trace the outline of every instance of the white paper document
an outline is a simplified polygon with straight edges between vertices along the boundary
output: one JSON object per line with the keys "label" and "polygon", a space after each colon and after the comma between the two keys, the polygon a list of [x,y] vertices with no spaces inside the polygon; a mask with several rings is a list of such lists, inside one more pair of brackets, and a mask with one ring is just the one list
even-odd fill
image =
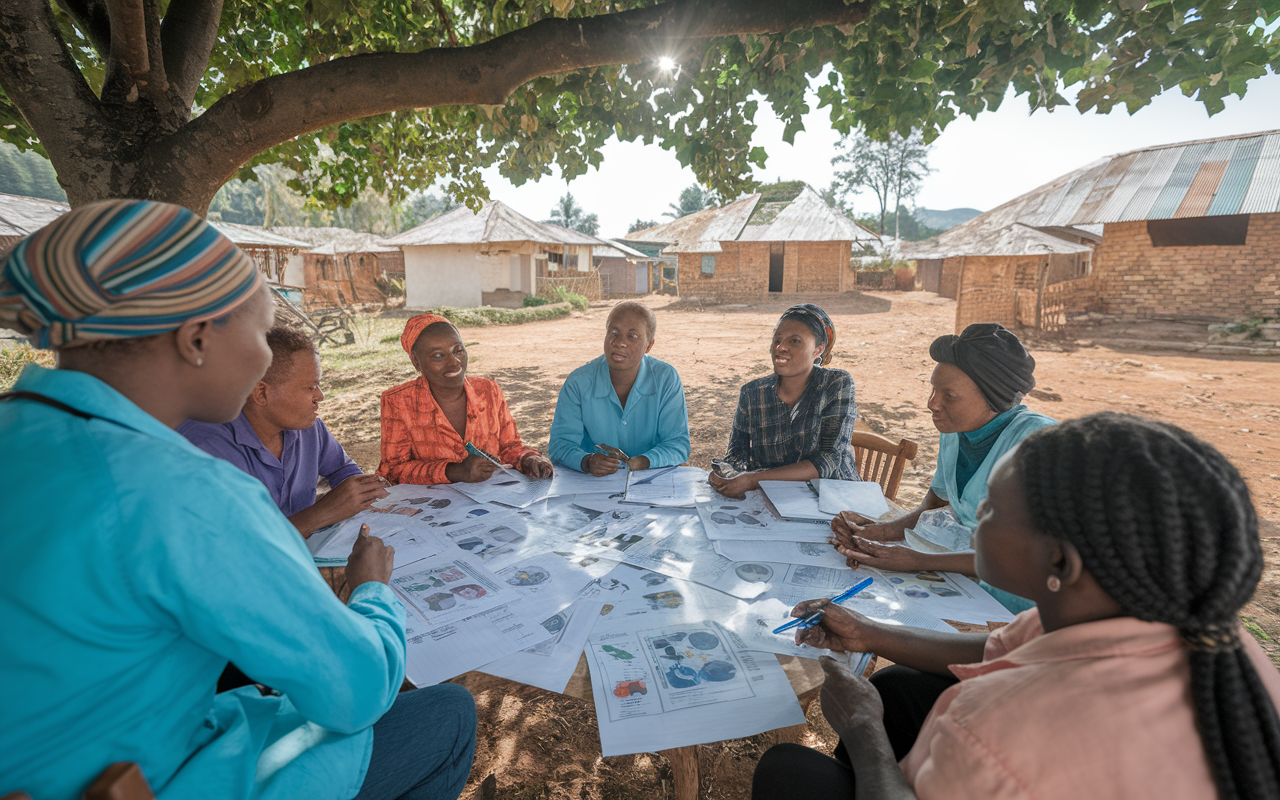
{"label": "white paper document", "polygon": [[972,580],[956,573],[925,571],[915,573],[881,572],[881,575],[890,583],[899,595],[921,610],[945,620],[984,625],[990,622],[1010,622],[1014,615]]}
{"label": "white paper document", "polygon": [[406,676],[417,687],[436,684],[478,668],[512,653],[538,644],[553,635],[533,616],[524,611],[519,603],[515,601],[445,625],[427,626],[411,612],[408,616]]}
{"label": "white paper document", "polygon": [[568,557],[555,553],[543,553],[518,560],[512,565],[497,571],[496,576],[524,596],[521,602],[523,609],[540,619],[551,616],[574,602],[589,584],[611,572],[616,566],[613,562],[591,558]]}
{"label": "white paper document", "polygon": [[399,597],[411,614],[416,615],[429,628],[465,618],[499,605],[521,599],[522,595],[513,588],[502,582],[491,572],[469,556],[448,553],[412,563],[393,572],[390,586]]}
{"label": "white paper document", "polygon": [[848,481],[821,478],[816,481],[819,498],[819,510],[825,514],[828,519],[844,511],[853,511],[869,519],[877,519],[889,511],[888,503],[879,484],[872,481]]}
{"label": "white paper document", "polygon": [[487,480],[474,483],[457,483],[452,485],[456,490],[479,503],[496,503],[517,508],[523,508],[546,498],[550,495],[553,479],[545,479],[535,480],[514,471],[500,470],[494,472]]}
{"label": "white paper document", "polygon": [[580,600],[544,620],[540,624],[552,635],[548,639],[533,646],[510,654],[480,668],[480,672],[556,692],[563,692],[577,666],[585,645],[606,603],[598,600]]}
{"label": "white paper document", "polygon": [[621,468],[611,475],[597,476],[582,472],[557,464],[547,497],[570,496],[584,494],[620,495],[625,492],[629,470]]}
{"label": "white paper document", "polygon": [[696,510],[703,523],[707,536],[714,540],[724,539],[827,543],[831,535],[829,522],[779,519],[769,508],[764,494],[757,489],[747,492],[744,500],[731,500],[717,495],[709,502],[697,504]]}
{"label": "white paper document", "polygon": [[781,518],[792,520],[807,520],[828,523],[833,515],[823,513],[820,509],[818,492],[811,486],[809,481],[760,481],[760,487]]}
{"label": "white paper document", "polygon": [[699,502],[710,502],[714,493],[709,484],[706,471],[692,467],[677,466],[664,468],[636,471],[629,474],[624,502],[659,507],[682,508],[692,508]]}
{"label": "white paper document", "polygon": [[764,731],[804,723],[804,716],[783,670],[772,655],[749,650],[737,635],[708,619],[693,623],[669,624],[641,630],[618,629],[602,623],[588,641],[587,652],[603,754],[607,756],[660,750],[753,735]]}
{"label": "white paper document", "polygon": [[775,579],[786,571],[788,565],[761,561],[734,562],[716,552],[712,542],[707,538],[699,520],[692,515],[685,515],[675,527],[674,531],[664,536],[649,538],[623,553],[624,563],[674,577],[699,583],[739,598],[751,599],[768,590]]}
{"label": "white paper document", "polygon": [[846,558],[838,553],[832,544],[826,543],[720,539],[712,542],[717,553],[733,561],[745,561],[756,560],[837,568],[845,567],[847,563]]}

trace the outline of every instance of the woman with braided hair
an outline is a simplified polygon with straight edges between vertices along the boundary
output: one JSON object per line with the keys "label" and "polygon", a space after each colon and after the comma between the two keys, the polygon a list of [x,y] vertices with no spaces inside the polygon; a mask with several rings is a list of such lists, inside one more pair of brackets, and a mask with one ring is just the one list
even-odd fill
{"label": "woman with braided hair", "polygon": [[[822,709],[842,740],[834,758],[796,745],[779,745],[766,753],[756,771],[753,798],[790,796],[800,784],[811,798],[1138,798],[1280,798],[1280,674],[1235,617],[1259,582],[1263,564],[1255,513],[1243,478],[1216,449],[1177,427],[1125,415],[1103,412],[1036,432],[994,468],[974,539],[978,574],[997,587],[1034,600],[1037,605],[992,634],[949,634],[888,627],[829,604],[819,626],[798,634],[798,640],[830,649],[882,654],[896,663],[868,681],[826,657]],[[806,616],[827,601],[801,603],[792,613]]]}
{"label": "woman with braided hair", "polygon": [[713,488],[725,497],[738,498],[759,487],[760,481],[803,481],[818,478],[857,480],[857,468],[849,444],[857,417],[854,382],[848,371],[828,367],[835,341],[835,330],[828,314],[815,304],[795,304],[784,312],[775,327],[770,349],[773,373],[743,385],[724,459],[717,462],[709,480]]}

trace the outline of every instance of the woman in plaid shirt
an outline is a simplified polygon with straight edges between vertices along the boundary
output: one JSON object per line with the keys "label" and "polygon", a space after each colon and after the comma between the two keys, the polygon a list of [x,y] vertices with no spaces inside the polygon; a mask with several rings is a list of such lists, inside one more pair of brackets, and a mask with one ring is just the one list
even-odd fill
{"label": "woman in plaid shirt", "polygon": [[836,335],[828,314],[814,304],[802,304],[791,307],[781,317],[775,329],[770,352],[775,373],[743,385],[726,454],[711,476],[711,485],[724,496],[737,498],[758,487],[761,480],[808,480],[816,478],[859,479],[849,443],[857,416],[853,380],[847,371],[823,367],[829,361]]}

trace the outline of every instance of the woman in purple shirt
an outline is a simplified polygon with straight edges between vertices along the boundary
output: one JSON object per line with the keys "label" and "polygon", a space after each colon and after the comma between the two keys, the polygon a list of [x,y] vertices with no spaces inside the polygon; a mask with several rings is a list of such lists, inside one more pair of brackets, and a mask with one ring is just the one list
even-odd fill
{"label": "woman in purple shirt", "polygon": [[[187,420],[177,431],[207,453],[228,462],[262,482],[281,511],[304,536],[367,509],[375,500],[387,496],[382,479],[375,475],[364,475],[318,417],[318,406],[324,395],[319,386],[321,369],[319,355],[313,342],[302,331],[278,325],[268,332],[267,341],[273,356],[271,366],[255,387],[238,418],[222,425]],[[316,502],[316,486],[319,476],[327,478],[332,490]]]}

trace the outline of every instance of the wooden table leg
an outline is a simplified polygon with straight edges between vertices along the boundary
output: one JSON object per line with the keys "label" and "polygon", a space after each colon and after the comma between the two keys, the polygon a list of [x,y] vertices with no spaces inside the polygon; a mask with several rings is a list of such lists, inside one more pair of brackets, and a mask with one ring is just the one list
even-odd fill
{"label": "wooden table leg", "polygon": [[672,767],[675,800],[697,800],[699,795],[699,767],[696,746],[686,746],[678,748],[658,751],[668,759]]}

